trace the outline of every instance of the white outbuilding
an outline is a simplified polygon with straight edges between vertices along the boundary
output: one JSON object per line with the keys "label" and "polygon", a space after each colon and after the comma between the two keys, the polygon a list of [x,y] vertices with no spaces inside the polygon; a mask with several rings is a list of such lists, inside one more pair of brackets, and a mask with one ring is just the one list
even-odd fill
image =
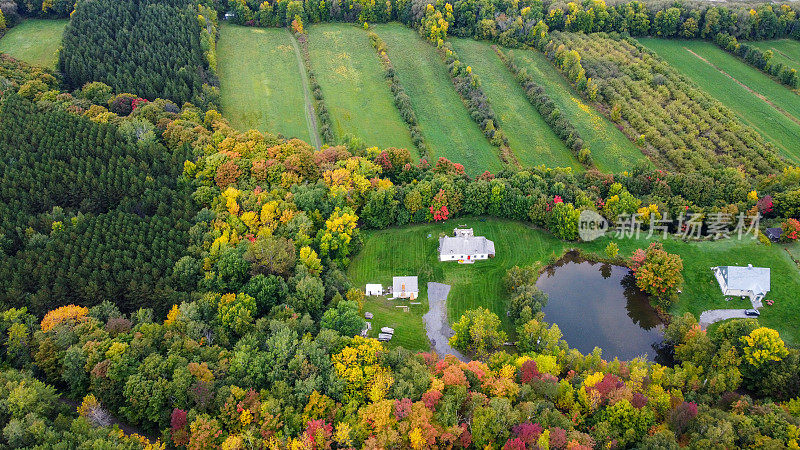
{"label": "white outbuilding", "polygon": [[393,277],[392,296],[395,298],[407,298],[413,300],[419,297],[418,276],[400,276],[398,277]]}
{"label": "white outbuilding", "polygon": [[749,265],[745,267],[741,266],[719,266],[711,268],[721,288],[723,295],[749,297],[754,307],[761,307],[761,301],[770,290],[770,269]]}
{"label": "white outbuilding", "polygon": [[493,241],[489,240],[485,237],[481,236],[474,236],[473,229],[462,229],[456,228],[453,232],[453,236],[445,236],[440,238],[439,243],[439,261],[457,261],[460,263],[472,263],[477,260],[485,260],[495,256],[495,249]]}
{"label": "white outbuilding", "polygon": [[368,296],[378,296],[383,295],[383,289],[381,284],[366,284],[365,295]]}

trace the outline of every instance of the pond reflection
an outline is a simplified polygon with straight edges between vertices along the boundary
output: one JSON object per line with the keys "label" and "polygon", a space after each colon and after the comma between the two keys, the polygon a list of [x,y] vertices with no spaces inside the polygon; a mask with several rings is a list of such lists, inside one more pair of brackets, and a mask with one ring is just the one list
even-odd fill
{"label": "pond reflection", "polygon": [[537,281],[537,286],[549,295],[549,300],[543,310],[547,322],[558,324],[568,344],[585,354],[591,352],[595,346],[602,348],[603,359],[610,360],[616,357],[622,360],[629,360],[639,356],[665,364],[670,363],[666,350],[662,349],[664,324],[649,302],[648,297],[637,288],[632,272],[626,267],[588,261],[572,252],[545,270]]}

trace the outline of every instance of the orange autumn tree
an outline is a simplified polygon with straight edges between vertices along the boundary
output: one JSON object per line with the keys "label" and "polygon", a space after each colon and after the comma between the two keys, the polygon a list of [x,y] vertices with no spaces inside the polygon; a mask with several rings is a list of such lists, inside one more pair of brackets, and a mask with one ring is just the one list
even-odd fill
{"label": "orange autumn tree", "polygon": [[88,308],[74,305],[70,305],[60,307],[47,313],[41,322],[41,328],[46,333],[58,325],[65,322],[78,322],[87,316],[89,312]]}
{"label": "orange autumn tree", "polygon": [[683,268],[682,258],[676,254],[671,254],[665,251],[661,243],[653,242],[646,251],[637,250],[631,258],[631,267],[635,275],[637,287],[654,298],[657,305],[666,310],[677,296],[677,292],[683,282],[683,278],[681,272]]}

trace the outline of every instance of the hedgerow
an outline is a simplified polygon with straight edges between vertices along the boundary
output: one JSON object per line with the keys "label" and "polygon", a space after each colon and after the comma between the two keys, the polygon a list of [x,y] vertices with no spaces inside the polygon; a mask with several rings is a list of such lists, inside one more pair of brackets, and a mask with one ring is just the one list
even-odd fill
{"label": "hedgerow", "polygon": [[305,32],[294,33],[300,48],[303,61],[312,92],[314,103],[314,108],[319,121],[319,132],[324,143],[334,144],[336,139],[334,135],[332,121],[328,110],[325,104],[324,96],[320,85],[312,68],[307,42],[308,36]]}
{"label": "hedgerow", "polygon": [[721,48],[738,57],[750,65],[771,76],[783,84],[792,88],[797,88],[800,83],[796,69],[787,66],[780,62],[773,62],[773,54],[771,50],[763,52],[760,49],[745,43],[739,43],[736,38],[726,33],[719,33],[714,38],[714,42]]}
{"label": "hedgerow", "polygon": [[555,133],[575,154],[578,160],[586,167],[593,167],[590,148],[585,144],[578,131],[570,121],[563,115],[561,111],[549,96],[544,92],[544,88],[535,82],[532,77],[523,69],[521,71],[511,58],[496,46],[492,47],[509,70],[516,78],[525,92],[528,99]]}
{"label": "hedgerow", "polygon": [[481,87],[479,77],[472,72],[472,68],[460,61],[457,54],[449,42],[443,43],[439,40],[438,50],[447,65],[450,78],[472,118],[478,125],[490,143],[500,149],[500,156],[504,163],[516,166],[521,165],[509,146],[508,139],[500,128],[500,123],[493,109]]}
{"label": "hedgerow", "polygon": [[385,43],[375,32],[370,30],[368,34],[371,44],[376,51],[381,61],[382,66],[384,70],[386,79],[389,80],[390,88],[394,98],[394,104],[398,109],[403,119],[409,127],[412,141],[419,152],[421,158],[426,159],[428,158],[429,151],[412,106],[410,98],[403,87],[387,53],[387,47]]}

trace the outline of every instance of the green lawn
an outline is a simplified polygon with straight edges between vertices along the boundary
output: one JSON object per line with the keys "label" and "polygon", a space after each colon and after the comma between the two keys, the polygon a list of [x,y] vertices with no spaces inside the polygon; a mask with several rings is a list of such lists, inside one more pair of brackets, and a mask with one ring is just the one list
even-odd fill
{"label": "green lawn", "polygon": [[469,39],[450,39],[453,45],[463,63],[467,64],[480,79],[482,87],[499,120],[500,127],[508,137],[510,146],[520,162],[527,167],[543,164],[549,167],[559,167],[570,166],[578,170],[582,167],[570,149],[562,142],[527,99],[523,90],[488,43]]}
{"label": "green lawn", "polygon": [[[669,40],[646,38],[639,41],[652,50],[718,100],[733,110],[742,121],[758,130],[766,139],[774,144],[779,153],[796,163],[800,161],[800,124],[791,119],[800,120],[800,96],[756,69],[749,66],[710,42],[702,41]],[[688,50],[700,55],[758,94],[753,93],[696,56]],[[775,107],[781,108],[793,118],[787,117]]]}
{"label": "green lawn", "polygon": [[351,134],[361,139],[369,146],[407,148],[414,155],[416,151],[410,137],[409,129],[394,104],[392,95],[379,59],[364,30],[350,24],[317,24],[309,29],[309,51],[314,69],[325,96],[325,102],[331,114],[335,135],[340,138],[346,134]]}
{"label": "green lawn", "polygon": [[0,52],[7,53],[13,57],[28,63],[52,68],[56,66],[58,49],[61,45],[63,31],[69,20],[53,20],[27,19],[10,29],[6,33],[0,40]]}
{"label": "green lawn", "polygon": [[[507,269],[515,265],[529,265],[540,261],[545,263],[562,255],[567,249],[578,248],[586,252],[601,255],[610,238],[602,238],[589,243],[567,243],[558,240],[548,233],[518,222],[493,219],[461,218],[440,223],[366,232],[364,248],[353,260],[347,273],[356,287],[371,283],[389,284],[393,275],[417,274],[426,266],[433,279],[419,281],[439,281],[453,286],[447,301],[449,319],[452,324],[467,310],[482,306],[498,314],[506,327],[511,328],[505,316],[506,300],[502,286],[502,279]],[[800,289],[800,272],[781,245],[764,246],[751,240],[742,241],[730,240],[713,242],[689,243],[669,238],[665,243],[666,250],[683,256],[685,284],[678,303],[673,306],[672,313],[679,314],[689,311],[696,315],[707,309],[747,307],[748,302],[726,303],[709,267],[720,265],[752,265],[772,268],[772,289],[766,298],[775,300],[775,306],[765,306],[759,319],[763,325],[777,329],[790,345],[800,345],[800,299],[796,294]],[[495,242],[496,258],[471,265],[438,262],[436,256],[439,233],[449,233],[458,224],[472,226],[477,235],[483,235]],[[397,325],[403,343],[412,343],[414,349],[427,342],[421,317],[428,309],[417,307],[406,314],[391,314],[384,307],[385,318],[377,313],[373,324],[388,323]],[[644,239],[618,239],[621,255],[628,256],[637,248],[645,248],[649,243]],[[371,312],[380,305],[371,299],[365,307]],[[576,293],[580,294],[580,286],[576,286]]]}
{"label": "green lawn", "polygon": [[487,170],[496,173],[501,167],[498,149],[490,145],[478,126],[472,119],[451,82],[446,67],[433,46],[425,41],[413,30],[399,23],[374,25],[374,30],[387,44],[389,56],[410,99],[424,136],[431,150],[433,161],[441,156],[462,164],[468,173],[475,175]]}
{"label": "green lawn", "polygon": [[576,128],[585,142],[589,145],[595,165],[602,171],[618,173],[631,168],[639,160],[649,161],[633,143],[612,123],[590,105],[583,101],[579,95],[573,90],[543,54],[534,50],[520,50],[502,49],[521,69],[525,69],[535,82],[542,86],[547,94]]}
{"label": "green lawn", "polygon": [[780,39],[776,40],[756,41],[747,41],[746,44],[759,48],[763,51],[772,50],[774,55],[773,60],[784,64],[793,68],[800,69],[800,42],[792,39]]}
{"label": "green lawn", "polygon": [[243,130],[256,129],[263,132],[280,133],[287,137],[296,137],[308,142],[312,141],[304,109],[305,104],[301,74],[289,32],[285,29],[245,27],[222,23],[217,48],[223,114],[236,129]]}

